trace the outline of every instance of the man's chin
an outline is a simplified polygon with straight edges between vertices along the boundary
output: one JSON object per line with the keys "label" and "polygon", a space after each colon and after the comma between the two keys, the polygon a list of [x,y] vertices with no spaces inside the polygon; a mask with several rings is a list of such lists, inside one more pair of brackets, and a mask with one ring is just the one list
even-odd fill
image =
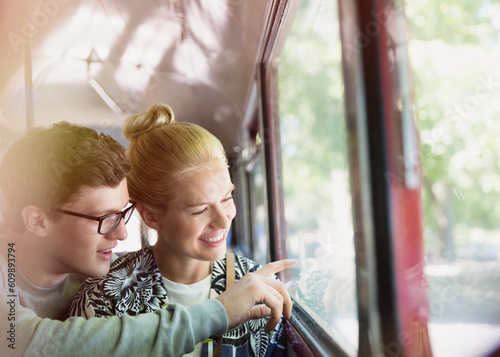
{"label": "man's chin", "polygon": [[86,275],[90,277],[100,277],[105,275],[109,272],[110,268],[110,266],[109,262],[104,263],[100,264],[99,263],[99,267],[95,267],[90,271],[88,271]]}

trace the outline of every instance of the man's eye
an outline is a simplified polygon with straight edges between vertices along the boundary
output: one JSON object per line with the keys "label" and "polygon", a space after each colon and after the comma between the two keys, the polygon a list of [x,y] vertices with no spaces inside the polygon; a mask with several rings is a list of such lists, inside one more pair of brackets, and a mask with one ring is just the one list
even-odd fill
{"label": "man's eye", "polygon": [[230,196],[222,200],[222,202],[226,202],[232,200],[233,198],[233,196]]}

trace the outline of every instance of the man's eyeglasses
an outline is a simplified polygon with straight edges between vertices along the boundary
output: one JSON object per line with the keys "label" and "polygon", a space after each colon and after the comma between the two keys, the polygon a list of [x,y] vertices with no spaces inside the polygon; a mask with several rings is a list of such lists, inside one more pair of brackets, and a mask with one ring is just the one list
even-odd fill
{"label": "man's eyeglasses", "polygon": [[58,212],[78,217],[94,220],[99,222],[98,229],[98,233],[102,235],[108,234],[115,230],[118,226],[122,218],[126,224],[129,220],[135,207],[136,203],[135,202],[120,212],[114,213],[109,214],[98,217],[91,216],[73,212],[58,208],[54,208],[51,210]]}

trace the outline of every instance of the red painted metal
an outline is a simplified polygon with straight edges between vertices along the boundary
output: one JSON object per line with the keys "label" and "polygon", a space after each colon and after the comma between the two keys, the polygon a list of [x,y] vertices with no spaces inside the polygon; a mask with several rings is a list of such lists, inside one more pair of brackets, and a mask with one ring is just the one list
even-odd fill
{"label": "red painted metal", "polygon": [[[428,292],[423,272],[424,264],[424,251],[420,186],[408,187],[406,183],[406,175],[413,165],[419,165],[418,156],[412,156],[409,163],[403,152],[403,132],[402,123],[405,108],[401,108],[406,91],[411,92],[411,88],[403,87],[411,84],[401,80],[404,76],[411,77],[410,73],[401,73],[410,67],[401,61],[407,61],[406,50],[405,38],[399,44],[390,31],[406,30],[400,27],[404,14],[401,9],[395,8],[402,5],[395,1],[377,0],[376,10],[385,25],[380,28],[379,40],[380,48],[379,55],[382,84],[381,88],[384,112],[387,160],[390,210],[391,216],[391,228],[393,240],[393,250],[397,313],[399,328],[398,335],[399,341],[391,346],[384,346],[384,350],[388,353],[410,357],[432,356],[427,325],[429,316]],[[416,128],[412,120],[412,134],[416,143]],[[403,52],[399,46],[404,46]]]}

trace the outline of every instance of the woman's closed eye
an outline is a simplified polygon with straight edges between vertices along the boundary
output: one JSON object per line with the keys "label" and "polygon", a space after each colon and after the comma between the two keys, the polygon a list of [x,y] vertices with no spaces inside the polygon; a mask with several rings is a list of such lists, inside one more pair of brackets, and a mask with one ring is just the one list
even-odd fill
{"label": "woman's closed eye", "polygon": [[[202,215],[209,210],[209,208],[208,206],[198,211],[193,212],[192,215]],[[230,201],[233,200],[233,196],[231,195],[229,195],[229,196],[225,198],[220,202],[225,205],[226,204]]]}
{"label": "woman's closed eye", "polygon": [[207,210],[208,212],[208,207],[203,208],[202,210],[191,213],[194,215],[201,215],[205,213]]}

